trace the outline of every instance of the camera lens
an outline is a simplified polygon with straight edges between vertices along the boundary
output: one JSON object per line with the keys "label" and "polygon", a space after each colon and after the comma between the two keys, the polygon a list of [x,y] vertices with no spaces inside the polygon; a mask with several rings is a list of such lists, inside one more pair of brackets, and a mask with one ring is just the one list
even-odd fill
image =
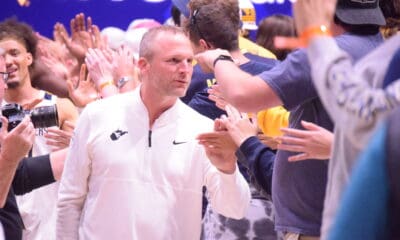
{"label": "camera lens", "polygon": [[44,128],[54,126],[58,126],[58,115],[56,105],[51,105],[53,106],[46,106],[38,107],[32,110],[30,114],[31,120],[35,128]]}

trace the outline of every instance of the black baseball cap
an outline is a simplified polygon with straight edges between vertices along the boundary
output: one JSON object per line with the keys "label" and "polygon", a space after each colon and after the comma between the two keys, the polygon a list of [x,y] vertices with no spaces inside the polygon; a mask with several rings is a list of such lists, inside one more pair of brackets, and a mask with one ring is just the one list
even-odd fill
{"label": "black baseball cap", "polygon": [[379,6],[379,0],[339,0],[336,7],[336,11],[335,15],[343,22],[352,25],[377,25],[382,26],[386,24],[385,18]]}

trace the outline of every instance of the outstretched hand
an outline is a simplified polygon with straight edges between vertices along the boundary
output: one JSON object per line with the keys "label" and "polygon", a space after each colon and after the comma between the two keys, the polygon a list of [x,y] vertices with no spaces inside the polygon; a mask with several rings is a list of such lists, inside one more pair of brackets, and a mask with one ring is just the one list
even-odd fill
{"label": "outstretched hand", "polygon": [[87,66],[88,72],[89,70],[89,75],[94,83],[95,83],[98,89],[100,90],[102,89],[99,89],[102,84],[102,83],[110,81],[110,82],[114,82],[113,77],[113,66],[109,59],[107,58],[106,54],[104,54],[102,50],[98,49],[89,49],[87,53],[85,62]]}
{"label": "outstretched hand", "polygon": [[207,155],[213,165],[222,172],[227,174],[231,174],[235,172],[236,166],[236,158],[235,154],[237,147],[221,121],[217,119],[214,124],[214,132],[200,134],[197,138],[199,142],[205,149]]}
{"label": "outstretched hand", "polygon": [[105,46],[104,39],[101,38],[99,30],[97,26],[93,25],[91,17],[87,17],[85,20],[85,16],[83,13],[79,13],[70,21],[71,37],[69,37],[67,32],[62,24],[56,24],[54,28],[54,35],[57,41],[62,41],[65,45],[71,54],[77,59],[80,64],[84,62],[85,57],[86,53],[89,48],[98,48],[103,49]]}
{"label": "outstretched hand", "polygon": [[208,98],[213,101],[215,102],[216,106],[222,110],[225,110],[225,108],[228,103],[222,95],[222,94],[219,88],[218,84],[216,84],[212,86],[208,89],[209,96]]}
{"label": "outstretched hand", "polygon": [[82,63],[79,79],[75,87],[73,81],[71,80],[67,80],[67,83],[69,96],[74,105],[81,108],[85,107],[89,102],[95,101],[98,97],[98,92],[97,92],[95,84],[91,81],[89,76],[90,75],[86,76],[86,65]]}
{"label": "outstretched hand", "polygon": [[235,108],[231,105],[227,104],[225,108],[226,112],[227,112],[228,116],[223,115],[221,119],[226,127],[229,133],[233,139],[237,146],[239,146],[248,138],[252,136],[256,136],[258,132],[257,121],[252,121],[246,113],[241,113]]}
{"label": "outstretched hand", "polygon": [[282,128],[281,131],[286,135],[275,138],[280,142],[277,147],[280,150],[284,150],[294,152],[298,152],[299,154],[289,157],[288,161],[297,161],[311,159],[316,159],[327,160],[330,156],[333,140],[333,133],[319,126],[309,122],[303,121],[301,123],[306,130],[293,129],[289,128]]}

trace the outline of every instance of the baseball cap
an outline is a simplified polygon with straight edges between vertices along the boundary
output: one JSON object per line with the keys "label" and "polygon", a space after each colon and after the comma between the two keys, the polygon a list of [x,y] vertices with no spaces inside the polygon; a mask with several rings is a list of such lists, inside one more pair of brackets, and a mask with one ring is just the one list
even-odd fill
{"label": "baseball cap", "polygon": [[336,16],[343,22],[352,25],[364,25],[369,24],[382,26],[386,24],[384,16],[379,6],[379,0],[339,0],[337,4],[336,11]]}
{"label": "baseball cap", "polygon": [[188,4],[190,0],[172,0],[172,2],[179,10],[184,16],[188,18],[190,14],[189,10],[187,6],[187,4]]}

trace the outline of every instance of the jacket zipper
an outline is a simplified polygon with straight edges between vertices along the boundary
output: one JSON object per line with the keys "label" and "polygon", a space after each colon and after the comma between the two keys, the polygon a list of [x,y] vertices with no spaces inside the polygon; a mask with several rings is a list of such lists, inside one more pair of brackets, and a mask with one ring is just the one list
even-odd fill
{"label": "jacket zipper", "polygon": [[152,144],[151,139],[152,132],[153,131],[149,130],[148,137],[148,145],[150,148]]}

